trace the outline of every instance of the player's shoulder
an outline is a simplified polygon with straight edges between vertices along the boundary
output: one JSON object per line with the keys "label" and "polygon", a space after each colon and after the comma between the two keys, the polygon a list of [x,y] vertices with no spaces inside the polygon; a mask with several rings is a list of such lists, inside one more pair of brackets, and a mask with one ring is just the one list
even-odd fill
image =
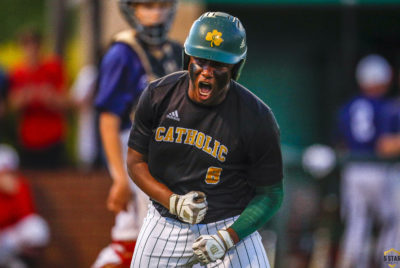
{"label": "player's shoulder", "polygon": [[130,52],[132,51],[131,47],[127,44],[123,42],[116,41],[111,44],[108,49],[107,54],[120,54]]}
{"label": "player's shoulder", "polygon": [[341,106],[341,110],[345,111],[349,111],[355,109],[352,107],[355,107],[363,109],[368,109],[371,107],[374,109],[379,109],[386,105],[388,103],[388,99],[381,97],[383,98],[377,97],[371,97],[360,94],[353,96],[346,102]]}
{"label": "player's shoulder", "polygon": [[165,76],[155,80],[149,83],[149,84],[144,91],[141,98],[146,99],[149,104],[154,107],[167,103],[172,100],[172,96],[176,96],[176,94],[180,95],[184,94],[187,83],[188,77],[187,71],[179,71]]}
{"label": "player's shoulder", "polygon": [[136,53],[129,45],[122,42],[115,42],[110,45],[104,57],[106,59],[111,59],[128,60],[132,58],[133,57],[135,57]]}
{"label": "player's shoulder", "polygon": [[141,69],[142,64],[137,53],[130,48],[129,45],[118,42],[114,42],[109,48],[106,53],[103,57],[101,63],[101,73],[105,72],[109,72],[113,73],[117,71],[117,69],[122,70],[123,68],[127,68],[132,71]]}
{"label": "player's shoulder", "polygon": [[179,71],[167,75],[151,82],[149,84],[145,91],[145,94],[150,96],[153,102],[158,102],[170,96],[172,92],[180,91],[184,92],[183,82],[187,79],[188,75],[187,71]]}
{"label": "player's shoulder", "polygon": [[252,92],[248,89],[242,85],[234,81],[233,82],[233,90],[237,97],[237,103],[235,105],[240,113],[237,118],[241,118],[241,120],[246,126],[244,132],[247,133],[253,131],[260,131],[264,130],[268,133],[280,133],[279,125],[271,109],[268,105]]}
{"label": "player's shoulder", "polygon": [[172,73],[160,78],[153,81],[149,84],[149,89],[157,91],[159,90],[163,90],[166,88],[170,88],[172,87],[179,82],[184,80],[188,76],[188,72],[186,71],[178,71],[173,73]]}
{"label": "player's shoulder", "polygon": [[239,97],[241,104],[245,110],[247,110],[255,115],[259,114],[262,115],[268,114],[272,114],[271,108],[263,101],[246,87],[235,81],[231,81],[233,82],[233,88],[235,92]]}

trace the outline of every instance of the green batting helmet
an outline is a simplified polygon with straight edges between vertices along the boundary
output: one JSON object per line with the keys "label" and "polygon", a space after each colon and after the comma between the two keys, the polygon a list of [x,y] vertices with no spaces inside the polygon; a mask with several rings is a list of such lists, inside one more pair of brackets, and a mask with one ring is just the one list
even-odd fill
{"label": "green batting helmet", "polygon": [[184,68],[187,69],[189,61],[189,56],[191,56],[229,64],[236,64],[233,69],[232,78],[237,80],[245,61],[247,52],[246,37],[246,33],[244,28],[239,19],[226,13],[220,12],[207,12],[200,16],[193,24],[184,45]]}

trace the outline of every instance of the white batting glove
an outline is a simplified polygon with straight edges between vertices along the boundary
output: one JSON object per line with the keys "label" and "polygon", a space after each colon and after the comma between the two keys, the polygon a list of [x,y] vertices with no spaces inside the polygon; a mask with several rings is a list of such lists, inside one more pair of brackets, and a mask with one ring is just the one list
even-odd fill
{"label": "white batting glove", "polygon": [[192,224],[196,224],[202,221],[205,217],[208,206],[206,199],[205,193],[198,191],[192,191],[184,195],[171,194],[169,202],[170,206],[169,210],[171,214],[178,216],[179,219],[185,222]]}
{"label": "white batting glove", "polygon": [[198,259],[201,263],[203,265],[210,263],[223,258],[228,250],[234,246],[234,242],[229,234],[226,230],[223,229],[218,231],[216,235],[202,235],[197,238],[193,244],[192,247],[193,250]]}

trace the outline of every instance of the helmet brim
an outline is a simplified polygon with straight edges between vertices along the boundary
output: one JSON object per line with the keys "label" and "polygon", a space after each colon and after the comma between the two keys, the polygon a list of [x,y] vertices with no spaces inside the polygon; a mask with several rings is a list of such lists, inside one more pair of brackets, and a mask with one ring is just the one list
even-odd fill
{"label": "helmet brim", "polygon": [[212,48],[206,48],[203,46],[192,46],[187,44],[189,43],[186,43],[184,47],[185,49],[185,53],[190,56],[206,59],[218,62],[220,62],[228,64],[235,64],[245,58],[247,50],[241,55],[230,53],[214,47]]}

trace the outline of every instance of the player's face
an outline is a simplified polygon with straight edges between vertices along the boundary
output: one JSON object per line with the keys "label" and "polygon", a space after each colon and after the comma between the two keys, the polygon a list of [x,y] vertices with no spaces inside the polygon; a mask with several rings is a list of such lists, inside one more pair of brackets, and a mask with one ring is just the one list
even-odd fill
{"label": "player's face", "polygon": [[360,85],[361,89],[365,95],[372,97],[380,97],[385,95],[389,89],[390,84],[378,84],[376,85]]}
{"label": "player's face", "polygon": [[142,3],[134,4],[135,15],[139,21],[143,26],[151,26],[158,25],[164,23],[167,19],[169,12],[172,7],[172,2],[150,2],[148,3]]}
{"label": "player's face", "polygon": [[227,64],[208,60],[194,57],[190,57],[189,66],[190,83],[189,86],[189,96],[191,100],[207,105],[215,105],[220,103],[224,100],[229,89],[230,82],[232,75],[233,64]]}

